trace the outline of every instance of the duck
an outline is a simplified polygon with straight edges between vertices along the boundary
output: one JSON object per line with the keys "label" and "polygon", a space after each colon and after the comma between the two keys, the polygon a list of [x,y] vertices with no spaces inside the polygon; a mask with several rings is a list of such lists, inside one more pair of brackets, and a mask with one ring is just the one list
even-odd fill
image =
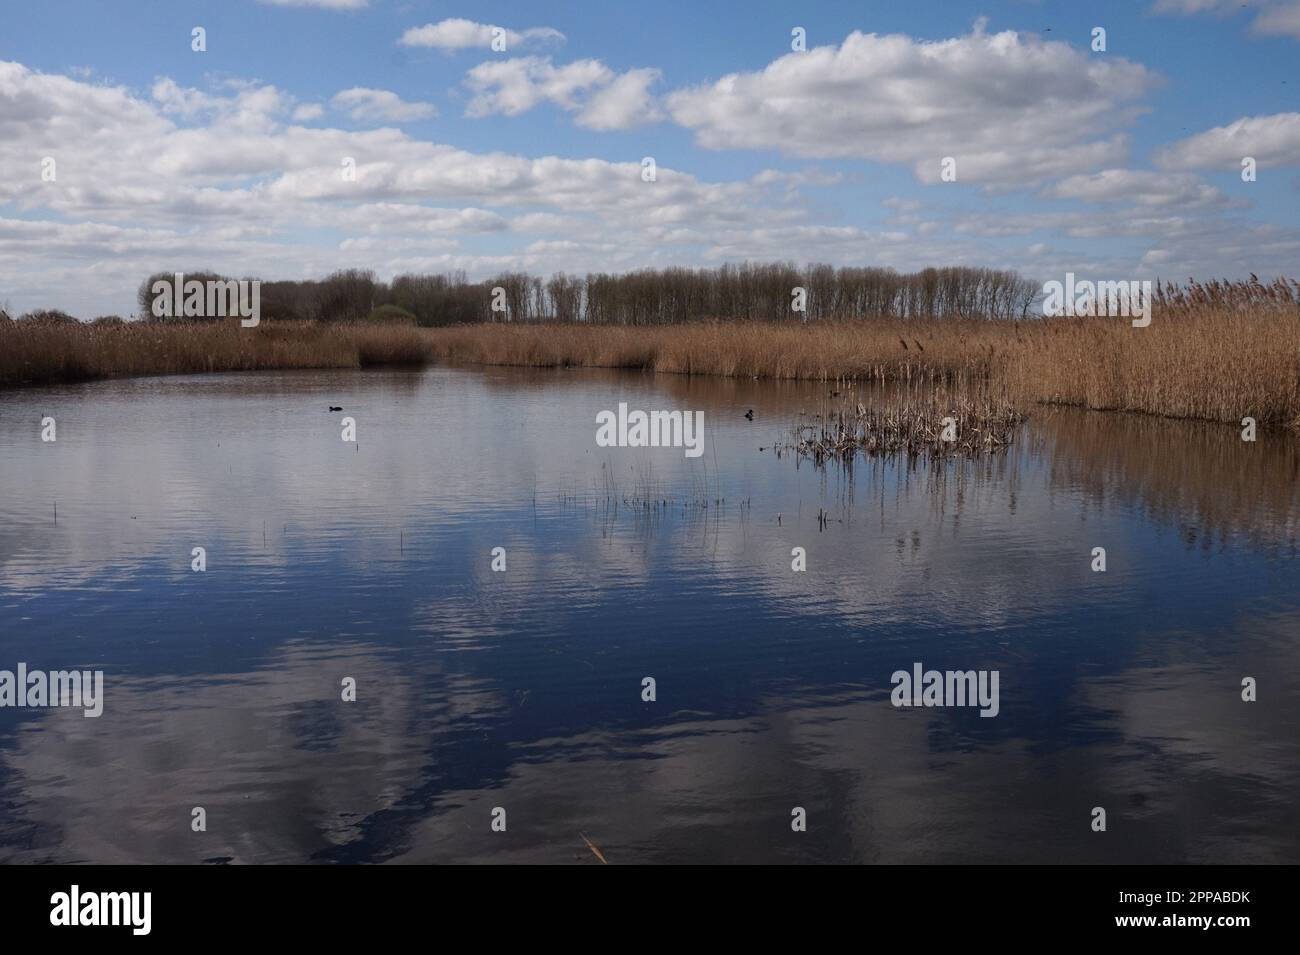
{"label": "duck", "polygon": [[753,409],[749,409],[744,416],[747,420],[754,421],[754,414]]}
{"label": "duck", "polygon": [[343,411],[342,407],[338,406],[329,406],[329,412],[334,412]]}

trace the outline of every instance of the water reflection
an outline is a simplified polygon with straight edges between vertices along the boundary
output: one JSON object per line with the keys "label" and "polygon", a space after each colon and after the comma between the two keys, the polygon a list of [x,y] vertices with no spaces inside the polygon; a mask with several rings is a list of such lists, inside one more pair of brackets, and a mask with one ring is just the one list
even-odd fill
{"label": "water reflection", "polygon": [[[585,372],[431,370],[427,372],[323,372],[122,381],[4,395],[0,400],[0,667],[104,668],[106,712],[0,709],[0,859],[7,861],[567,861],[596,863],[577,834],[584,831],[612,861],[862,861],[1294,862],[1300,857],[1297,626],[1295,442],[1277,437],[1243,444],[1236,429],[1040,408],[1006,456],[933,466],[859,460],[852,469],[813,469],[771,451],[799,420],[836,403],[824,386]],[[889,673],[912,665],[1001,670],[1001,715],[981,720],[974,709],[894,710]],[[597,449],[594,415],[618,405],[705,411],[705,455],[690,461],[677,449]],[[343,443],[333,404],[358,421],[358,446]],[[1260,678],[1260,703],[1239,701],[1243,675]],[[1111,832],[1089,831],[1092,806],[1107,806]],[[39,419],[56,416],[59,442],[40,443]],[[208,573],[190,572],[191,547],[208,548]],[[491,807],[507,807],[508,833],[489,831]],[[808,809],[809,832],[790,832],[790,808]],[[190,832],[191,807],[208,810],[208,832]],[[1094,546],[1107,548],[1107,574],[1089,571]],[[790,571],[794,546],[808,549],[808,573]],[[357,679],[358,702],[340,702],[340,680]],[[658,701],[640,701],[644,675],[657,678]],[[491,572],[490,550],[506,548],[508,572]]]}

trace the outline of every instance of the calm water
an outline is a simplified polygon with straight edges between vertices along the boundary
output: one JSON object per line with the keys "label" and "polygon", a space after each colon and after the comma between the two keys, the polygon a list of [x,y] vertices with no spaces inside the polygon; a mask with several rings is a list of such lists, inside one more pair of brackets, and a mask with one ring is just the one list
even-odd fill
{"label": "calm water", "polygon": [[[0,394],[0,669],[103,669],[106,703],[98,720],[71,709],[0,708],[0,862],[596,862],[580,832],[615,862],[1300,862],[1300,609],[1298,449],[1289,439],[1242,443],[1235,428],[1040,409],[1005,458],[927,468],[864,462],[822,471],[771,450],[799,419],[831,405],[825,388],[606,373],[436,369],[424,372],[313,372],[147,379]],[[637,409],[703,409],[706,454],[595,447],[595,414],[622,401]],[[912,666],[1000,671],[1000,715],[989,720],[972,708],[895,709],[889,676]],[[357,419],[357,445],[339,440],[343,414]],[[1258,703],[1240,701],[1242,677],[1259,679]],[[44,415],[57,419],[57,443],[39,440]],[[793,546],[807,548],[808,572],[791,572]],[[1092,806],[1106,807],[1108,832],[1091,831]],[[190,571],[192,547],[207,548],[207,572]],[[808,831],[791,832],[793,806],[807,809]],[[507,809],[507,832],[490,830],[493,806]],[[1107,573],[1090,571],[1095,546],[1107,548]],[[491,572],[492,548],[506,548],[507,572]],[[207,832],[190,831],[194,806],[207,810]],[[641,701],[642,677],[657,680],[657,701]],[[357,702],[339,699],[344,677],[357,680]]]}

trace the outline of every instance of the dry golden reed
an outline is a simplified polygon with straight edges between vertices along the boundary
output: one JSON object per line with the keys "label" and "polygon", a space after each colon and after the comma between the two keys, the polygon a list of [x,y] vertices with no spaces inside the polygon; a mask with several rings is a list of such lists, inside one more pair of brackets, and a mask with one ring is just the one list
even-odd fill
{"label": "dry golden reed", "polygon": [[1167,289],[1157,297],[1151,326],[1134,329],[1127,318],[1035,318],[1022,321],[990,321],[970,319],[842,321],[801,324],[724,322],[644,327],[561,325],[463,326],[429,331],[438,359],[446,361],[543,367],[578,366],[646,369],[659,372],[828,381],[891,381],[954,384],[990,382],[1023,406],[1038,402],[1234,423],[1249,415],[1261,425],[1300,428],[1300,303],[1285,290],[1272,300],[1267,288],[1234,292],[1238,285],[1202,286],[1194,283],[1185,289]]}
{"label": "dry golden reed", "polygon": [[387,364],[424,363],[431,359],[430,342],[413,326],[373,325],[302,322],[282,323],[263,322],[256,330],[241,328],[238,322],[157,322],[111,324],[53,323],[0,321],[0,386],[16,386],[109,377],[301,368],[343,368]]}
{"label": "dry golden reed", "polygon": [[[841,407],[812,424],[802,425],[796,429],[793,443],[784,447],[817,463],[838,459],[852,459],[859,451],[870,456],[893,456],[938,458],[996,453],[1008,449],[1025,417],[1011,405],[986,394],[949,393],[944,387],[907,390],[885,402],[870,404],[843,402]],[[946,424],[952,429],[946,438]]]}
{"label": "dry golden reed", "polygon": [[1280,280],[1268,286],[1256,282],[1196,284],[1159,290],[1150,326],[1135,329],[1126,318],[1033,318],[1021,321],[964,319],[889,319],[808,322],[697,322],[677,325],[479,324],[427,329],[407,325],[305,322],[264,322],[255,332],[230,322],[93,324],[0,321],[0,387],[117,376],[286,368],[330,368],[433,361],[538,367],[570,366],[643,369],[664,373],[833,381],[893,381],[952,386],[980,383],[992,386],[1022,409],[1038,402],[1234,423],[1249,415],[1261,425],[1300,428],[1300,285]]}

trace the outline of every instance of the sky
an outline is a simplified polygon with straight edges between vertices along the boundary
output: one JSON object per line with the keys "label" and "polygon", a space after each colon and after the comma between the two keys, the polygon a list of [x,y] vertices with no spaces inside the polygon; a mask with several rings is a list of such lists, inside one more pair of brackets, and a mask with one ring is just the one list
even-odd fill
{"label": "sky", "polygon": [[914,269],[954,265],[1011,268],[1037,281],[1217,278],[1300,276],[1300,0],[1051,0],[831,2],[417,2],[397,0],[0,0],[0,306],[12,314],[52,306],[84,318],[133,312],[137,287],[151,272],[208,270],[265,280],[322,277],[339,268],[370,268],[383,280],[404,272],[465,271],[472,280],[515,269],[543,275],[763,260]]}

